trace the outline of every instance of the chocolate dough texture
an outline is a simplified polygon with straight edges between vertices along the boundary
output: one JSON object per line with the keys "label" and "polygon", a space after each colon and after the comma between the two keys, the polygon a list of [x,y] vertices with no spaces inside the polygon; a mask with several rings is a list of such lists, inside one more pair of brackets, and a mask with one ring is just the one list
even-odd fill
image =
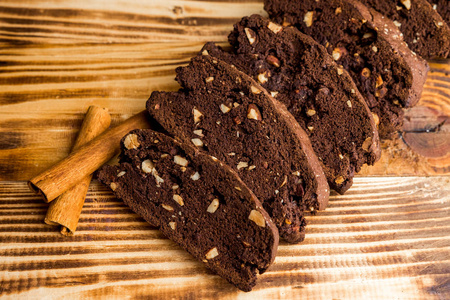
{"label": "chocolate dough texture", "polygon": [[229,167],[215,158],[200,152],[192,146],[181,143],[163,134],[150,130],[136,130],[131,132],[122,139],[121,146],[122,151],[120,164],[116,166],[105,166],[98,172],[98,179],[112,189],[117,197],[122,200],[134,211],[151,224],[159,228],[163,234],[185,249],[209,268],[243,291],[250,291],[256,283],[258,273],[264,273],[275,258],[279,238],[277,229],[257,198],[239,178],[237,174]]}
{"label": "chocolate dough texture", "polygon": [[304,210],[325,209],[329,195],[329,188],[320,164],[311,146],[308,136],[283,105],[270,96],[259,84],[236,68],[209,55],[201,55],[192,59],[188,66],[177,68],[177,80],[183,88],[177,92],[153,92],[146,104],[150,114],[169,134],[195,146],[229,165],[256,195],[277,226],[281,237],[292,243],[304,240]]}

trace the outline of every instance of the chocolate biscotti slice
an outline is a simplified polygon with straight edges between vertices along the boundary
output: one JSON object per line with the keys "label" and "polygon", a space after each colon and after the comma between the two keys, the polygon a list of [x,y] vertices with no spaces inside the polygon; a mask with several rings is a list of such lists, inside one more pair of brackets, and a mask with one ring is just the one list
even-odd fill
{"label": "chocolate biscotti slice", "polygon": [[[403,34],[406,42],[414,52],[426,59],[437,58],[448,58],[450,54],[450,29],[448,25],[427,0],[401,0],[397,1],[389,0],[361,0],[362,3],[373,8],[382,14],[393,20]],[[445,5],[449,6],[450,4],[447,0]]]}
{"label": "chocolate biscotti slice", "polygon": [[211,43],[204,45],[202,52],[236,65],[238,69],[242,70],[260,82],[262,86],[272,93],[277,100],[283,103],[309,136],[313,148],[321,163],[330,187],[343,194],[352,184],[354,174],[360,170],[363,163],[372,164],[379,158],[380,152],[376,127],[368,107],[348,74],[333,61],[324,48],[310,37],[303,34],[294,28],[284,28],[258,15],[244,18],[234,26],[234,30],[230,35],[230,41],[235,48],[235,53],[228,53]]}
{"label": "chocolate biscotti slice", "polygon": [[428,0],[428,1],[432,6],[433,9],[436,10],[446,23],[450,26],[450,4],[449,0]]}
{"label": "chocolate biscotti slice", "polygon": [[147,103],[147,108],[151,116],[155,118],[169,134],[176,136],[186,143],[190,143],[231,166],[259,199],[277,226],[281,237],[290,242],[298,242],[303,240],[305,222],[303,216],[303,210],[325,209],[330,191],[327,182],[319,162],[311,146],[307,135],[287,110],[251,78],[230,65],[210,56],[196,56],[187,67],[177,68],[177,80],[184,89],[177,92],[153,92]]}
{"label": "chocolate biscotti slice", "polygon": [[311,36],[325,47],[337,63],[343,66],[350,74],[365,98],[369,107],[379,121],[379,135],[383,138],[390,138],[396,132],[402,129],[403,121],[403,108],[412,106],[419,100],[428,69],[427,63],[412,52],[402,40],[401,35],[394,23],[381,15],[358,2],[353,0],[339,0],[321,1],[309,0],[292,2],[281,0],[266,0],[266,8],[275,20],[293,24],[301,31]]}
{"label": "chocolate biscotti slice", "polygon": [[215,158],[202,153],[193,147],[179,142],[163,134],[150,130],[134,130],[124,137],[121,142],[122,151],[120,164],[116,166],[105,166],[98,172],[98,179],[112,189],[117,197],[122,200],[135,212],[162,231],[164,235],[174,241],[199,260],[204,262],[206,266],[242,290],[249,292],[256,283],[257,273],[264,273],[275,258],[279,239],[277,229],[258,200],[233,170]]}

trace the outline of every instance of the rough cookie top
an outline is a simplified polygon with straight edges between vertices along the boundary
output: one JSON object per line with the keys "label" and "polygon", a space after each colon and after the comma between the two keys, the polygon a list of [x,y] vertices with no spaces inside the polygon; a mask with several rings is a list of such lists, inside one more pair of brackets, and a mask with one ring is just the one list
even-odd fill
{"label": "rough cookie top", "polygon": [[177,68],[177,79],[184,88],[177,93],[153,92],[147,103],[147,108],[152,116],[171,134],[175,135],[185,142],[190,143],[223,161],[233,168],[261,201],[279,228],[281,236],[292,242],[291,237],[300,241],[304,225],[301,216],[303,209],[325,209],[328,200],[329,190],[323,171],[306,134],[288,111],[251,78],[235,68],[213,57],[206,55],[193,58],[188,67]]}
{"label": "rough cookie top", "polygon": [[402,34],[391,21],[356,1],[348,0],[338,0],[322,1],[308,0],[303,2],[266,1],[266,8],[275,20],[287,24],[293,24],[301,31],[311,36],[325,47],[334,60],[349,72],[367,102],[369,107],[379,121],[379,132],[381,137],[389,137],[395,132],[402,129],[403,113],[402,108],[412,106],[419,100],[428,69],[427,63],[409,49],[402,39]]}
{"label": "rough cookie top", "polygon": [[134,211],[153,225],[158,227],[165,235],[180,245],[214,271],[228,280],[242,290],[249,291],[255,285],[257,271],[262,274],[274,260],[278,244],[278,231],[257,198],[230,168],[213,157],[200,153],[191,146],[182,144],[169,137],[151,130],[135,130],[126,135],[121,141],[122,149],[121,160],[119,166],[105,166],[99,172],[99,180],[110,187],[118,198],[122,199]]}
{"label": "rough cookie top", "polygon": [[321,161],[326,176],[331,187],[341,193],[345,192],[351,185],[353,176],[365,163],[372,164],[379,158],[379,148],[377,130],[368,107],[348,74],[331,59],[326,50],[311,38],[291,27],[285,28],[258,15],[245,17],[235,25],[229,39],[236,53],[227,53],[211,43],[204,45],[203,51],[235,65],[254,78],[278,100],[283,103],[307,133],[312,143],[313,148]]}

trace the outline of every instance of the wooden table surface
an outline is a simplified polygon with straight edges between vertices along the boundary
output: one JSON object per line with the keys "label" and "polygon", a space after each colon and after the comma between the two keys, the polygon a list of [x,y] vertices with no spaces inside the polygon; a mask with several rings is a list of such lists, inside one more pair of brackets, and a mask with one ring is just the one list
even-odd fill
{"label": "wooden table surface", "polygon": [[421,100],[417,106],[407,111],[403,130],[395,140],[383,142],[383,156],[375,166],[363,168],[354,185],[343,197],[333,194],[327,210],[308,216],[307,239],[299,245],[281,244],[274,265],[260,278],[253,292],[243,293],[212,273],[132,212],[107,189],[92,181],[76,235],[63,238],[54,228],[42,223],[48,206],[27,188],[25,181],[67,156],[89,105],[107,106],[113,117],[113,125],[144,109],[146,100],[153,90],[177,90],[174,68],[185,63],[208,41],[225,42],[233,23],[245,15],[264,13],[262,1],[228,0],[126,0],[32,0],[0,0],[0,297],[5,299],[66,298],[137,298],[172,299],[176,298],[323,299],[450,299],[450,61],[433,61]]}

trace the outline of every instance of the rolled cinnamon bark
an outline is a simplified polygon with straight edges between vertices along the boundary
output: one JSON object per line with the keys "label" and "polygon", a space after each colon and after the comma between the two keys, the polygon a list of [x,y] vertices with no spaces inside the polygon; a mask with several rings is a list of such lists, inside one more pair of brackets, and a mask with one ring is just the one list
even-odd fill
{"label": "rolled cinnamon bark", "polygon": [[120,149],[120,140],[125,134],[134,129],[139,129],[150,128],[149,117],[147,111],[142,112],[128,119],[119,125],[106,131],[102,134],[88,143],[82,146],[66,158],[32,179],[27,183],[31,190],[42,195],[46,203],[50,202],[67,190],[75,185],[85,177],[91,174],[101,166],[112,158]]}
{"label": "rolled cinnamon bark", "polygon": [[[73,235],[75,232],[92,176],[93,175],[87,175],[77,184],[51,202],[44,220],[45,223],[51,225],[61,226],[61,234],[68,236]],[[71,152],[77,151],[80,147],[93,139],[104,131],[110,126],[111,118],[107,109],[94,106],[90,106],[87,112],[76,141]]]}

